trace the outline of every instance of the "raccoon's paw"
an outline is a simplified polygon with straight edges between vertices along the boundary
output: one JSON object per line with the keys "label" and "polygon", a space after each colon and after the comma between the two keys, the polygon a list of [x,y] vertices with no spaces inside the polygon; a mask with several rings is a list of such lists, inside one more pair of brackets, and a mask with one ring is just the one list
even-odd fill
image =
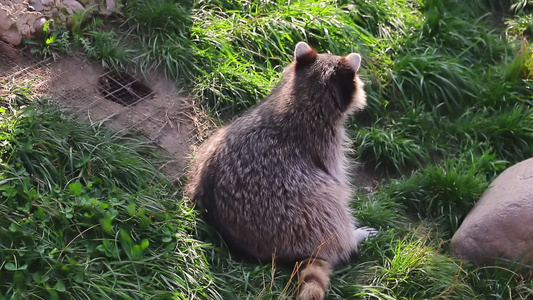
{"label": "raccoon's paw", "polygon": [[355,234],[357,242],[357,244],[361,244],[362,242],[368,238],[372,238],[376,236],[378,234],[378,230],[374,228],[370,227],[360,227],[355,230]]}

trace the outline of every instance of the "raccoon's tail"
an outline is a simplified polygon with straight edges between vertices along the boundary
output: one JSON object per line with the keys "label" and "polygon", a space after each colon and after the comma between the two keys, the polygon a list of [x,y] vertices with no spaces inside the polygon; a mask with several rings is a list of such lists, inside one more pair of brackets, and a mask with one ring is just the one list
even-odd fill
{"label": "raccoon's tail", "polygon": [[328,262],[318,258],[309,258],[302,262],[300,268],[299,291],[297,300],[323,300],[328,284],[330,280],[331,270],[330,264]]}

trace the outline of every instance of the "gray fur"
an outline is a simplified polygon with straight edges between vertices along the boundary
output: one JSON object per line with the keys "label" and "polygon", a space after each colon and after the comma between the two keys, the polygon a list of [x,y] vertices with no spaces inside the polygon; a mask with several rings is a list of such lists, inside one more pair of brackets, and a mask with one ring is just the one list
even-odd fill
{"label": "gray fur", "polygon": [[366,100],[363,84],[345,57],[326,54],[317,54],[314,49],[299,45],[298,59],[287,67],[280,82],[266,99],[230,124],[218,130],[199,150],[186,187],[186,195],[192,199],[199,208],[205,209],[208,219],[221,233],[231,246],[259,259],[270,260],[273,255],[284,261],[297,261],[311,257],[318,257],[333,266],[348,259],[367,234],[357,229],[348,205],[352,195],[347,176],[347,160],[345,152],[346,137],[344,124],[348,116],[354,111],[364,108]]}

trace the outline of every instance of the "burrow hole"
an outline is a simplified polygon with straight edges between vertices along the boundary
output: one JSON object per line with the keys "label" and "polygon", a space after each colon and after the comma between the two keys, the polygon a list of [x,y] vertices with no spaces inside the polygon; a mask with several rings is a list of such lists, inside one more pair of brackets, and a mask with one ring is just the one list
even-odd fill
{"label": "burrow hole", "polygon": [[153,96],[153,90],[145,83],[137,79],[131,75],[123,72],[119,73],[114,71],[109,71],[100,76],[98,83],[98,89],[106,99],[110,100],[125,106],[136,105],[140,100]]}

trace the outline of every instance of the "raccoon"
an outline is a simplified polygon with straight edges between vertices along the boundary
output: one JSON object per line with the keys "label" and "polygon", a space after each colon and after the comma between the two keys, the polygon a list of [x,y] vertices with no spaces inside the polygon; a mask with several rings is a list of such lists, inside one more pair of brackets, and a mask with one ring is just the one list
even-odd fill
{"label": "raccoon", "polygon": [[332,267],[347,261],[364,239],[376,232],[370,228],[357,228],[348,206],[352,193],[348,182],[347,169],[348,162],[345,152],[346,137],[344,123],[352,112],[363,109],[366,104],[364,85],[357,74],[362,58],[357,52],[342,56],[321,54],[304,42],[299,42],[294,49],[295,60],[284,70],[281,81],[261,103],[252,108],[227,126],[216,131],[199,149],[188,177],[185,194],[192,199],[198,208],[205,210],[208,221],[219,230],[226,242],[234,249],[261,260],[270,260],[273,256],[282,262],[299,263],[300,269],[298,299],[323,299],[327,288]]}

